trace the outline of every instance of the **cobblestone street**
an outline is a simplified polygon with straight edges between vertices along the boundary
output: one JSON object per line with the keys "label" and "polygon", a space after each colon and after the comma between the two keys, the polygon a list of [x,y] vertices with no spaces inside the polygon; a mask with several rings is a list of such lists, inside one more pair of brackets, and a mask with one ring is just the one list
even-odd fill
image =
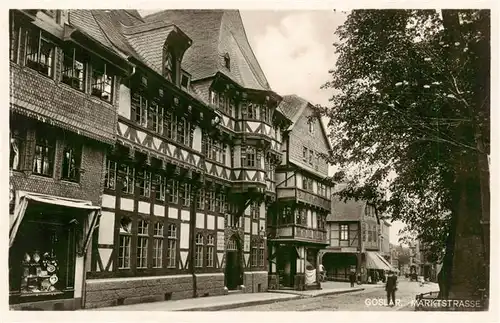
{"label": "cobblestone street", "polygon": [[393,307],[388,307],[384,305],[386,295],[383,287],[375,288],[370,288],[362,291],[345,294],[307,298],[273,303],[255,306],[243,307],[232,309],[229,311],[384,311],[407,310],[411,312],[412,308],[406,306],[414,299],[416,295],[422,293],[439,290],[438,285],[434,283],[425,284],[422,288],[417,282],[412,282],[403,279],[399,284],[398,290],[396,294],[396,302],[400,305]]}

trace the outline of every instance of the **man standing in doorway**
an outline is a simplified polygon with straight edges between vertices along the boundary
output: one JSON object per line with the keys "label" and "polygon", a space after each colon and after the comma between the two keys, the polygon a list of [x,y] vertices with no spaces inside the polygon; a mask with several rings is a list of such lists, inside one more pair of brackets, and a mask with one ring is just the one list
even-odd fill
{"label": "man standing in doorway", "polygon": [[[397,289],[397,277],[394,273],[393,271],[389,271],[389,274],[387,278],[385,288],[387,296],[387,305],[390,306],[395,306],[396,302],[395,301],[395,293]],[[390,305],[391,303],[391,298],[392,300],[392,305]]]}

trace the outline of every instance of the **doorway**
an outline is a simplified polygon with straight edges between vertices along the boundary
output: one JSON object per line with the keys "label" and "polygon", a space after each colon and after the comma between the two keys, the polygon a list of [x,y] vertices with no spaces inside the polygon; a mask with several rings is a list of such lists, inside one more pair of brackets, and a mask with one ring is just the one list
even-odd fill
{"label": "doorway", "polygon": [[238,289],[238,286],[242,285],[242,269],[239,249],[236,239],[233,235],[228,243],[226,250],[225,278],[225,282],[226,286],[229,290],[234,290]]}
{"label": "doorway", "polygon": [[294,283],[296,272],[297,256],[297,252],[295,246],[288,246],[286,247],[280,247],[280,252],[277,256],[277,263],[280,287],[290,288],[294,288]]}

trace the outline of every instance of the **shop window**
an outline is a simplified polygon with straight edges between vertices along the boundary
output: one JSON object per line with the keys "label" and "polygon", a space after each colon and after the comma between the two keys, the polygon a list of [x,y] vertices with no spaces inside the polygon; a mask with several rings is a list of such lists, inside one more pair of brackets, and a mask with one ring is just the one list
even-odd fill
{"label": "shop window", "polygon": [[86,67],[87,61],[82,52],[74,48],[68,48],[64,50],[63,68],[62,75],[62,82],[65,83],[78,90],[83,91],[85,90],[85,83]]}
{"label": "shop window", "polygon": [[184,206],[188,206],[190,205],[191,189],[191,185],[187,183],[183,183],[181,187],[182,187],[182,205]]}
{"label": "shop window", "polygon": [[106,163],[106,171],[105,176],[104,187],[112,190],[116,189],[116,181],[117,167],[117,163],[114,161],[108,159]]}
{"label": "shop window", "polygon": [[122,192],[126,194],[134,194],[135,180],[135,170],[134,168],[124,164],[123,163],[120,167],[120,172],[122,173],[123,177],[123,183]]}
{"label": "shop window", "polygon": [[148,243],[149,239],[148,234],[148,222],[142,220],[138,220],[137,241],[137,268],[147,268],[147,259]]}
{"label": "shop window", "polygon": [[259,243],[259,267],[262,267],[266,264],[264,263],[265,257],[265,245],[264,240],[261,240]]}
{"label": "shop window", "polygon": [[207,236],[206,255],[206,266],[209,267],[214,267],[214,252],[215,248],[214,237],[213,235],[209,235]]}
{"label": "shop window", "polygon": [[126,217],[122,217],[120,220],[119,239],[118,262],[118,269],[126,269],[130,268],[131,250],[131,230],[132,222],[130,218]]}
{"label": "shop window", "polygon": [[97,59],[95,59],[92,63],[91,95],[95,96],[107,102],[112,102],[113,86],[113,75],[110,66],[102,61]]}
{"label": "shop window", "polygon": [[26,134],[25,130],[21,129],[12,129],[13,126],[11,124],[10,151],[10,161],[9,165],[11,170],[21,170],[22,160],[24,153]]}
{"label": "shop window", "polygon": [[163,246],[164,236],[163,227],[163,223],[157,222],[154,224],[153,239],[153,267],[156,268],[161,268],[163,265]]}
{"label": "shop window", "polygon": [[254,244],[251,250],[251,263],[252,267],[257,267],[258,265],[258,249],[254,242]]}
{"label": "shop window", "polygon": [[197,268],[203,267],[203,249],[204,239],[202,234],[198,233],[196,236],[195,245],[195,267],[199,267]]}
{"label": "shop window", "polygon": [[341,224],[340,227],[340,240],[347,241],[349,240],[349,226],[346,224]]}
{"label": "shop window", "polygon": [[139,187],[139,194],[144,197],[150,197],[151,187],[151,172],[147,171],[143,169],[137,172],[137,176]]}
{"label": "shop window", "polygon": [[204,189],[200,189],[197,198],[197,209],[200,210],[204,210],[205,206],[205,193]]}
{"label": "shop window", "polygon": [[167,178],[164,176],[156,174],[155,176],[156,178],[156,200],[159,201],[165,201],[165,199],[167,192]]}
{"label": "shop window", "polygon": [[167,239],[167,267],[170,268],[176,268],[176,263],[177,241],[177,228],[175,224],[169,224],[168,226]]}
{"label": "shop window", "polygon": [[49,131],[41,132],[43,131],[38,131],[36,135],[36,139],[35,152],[33,164],[33,173],[36,174],[46,176],[52,176],[53,172],[55,149],[55,139],[46,133]]}
{"label": "shop window", "polygon": [[41,30],[29,29],[27,31],[25,65],[47,76],[52,77],[53,75],[54,63],[54,59],[55,45],[47,39]]}
{"label": "shop window", "polygon": [[80,182],[80,170],[82,155],[82,145],[75,146],[71,146],[69,145],[65,147],[63,154],[62,175],[62,179],[75,182]]}
{"label": "shop window", "polygon": [[178,181],[174,179],[170,179],[168,182],[169,198],[169,202],[175,204],[179,203],[179,183]]}

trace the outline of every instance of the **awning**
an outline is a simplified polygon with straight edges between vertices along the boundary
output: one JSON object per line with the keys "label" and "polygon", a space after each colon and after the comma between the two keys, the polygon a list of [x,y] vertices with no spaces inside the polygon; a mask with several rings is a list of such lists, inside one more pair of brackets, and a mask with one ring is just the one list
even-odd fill
{"label": "awning", "polygon": [[392,268],[389,270],[396,271],[398,270],[394,268],[383,256],[378,253],[375,254],[380,258],[380,260],[383,262],[390,268]]}
{"label": "awning", "polygon": [[392,267],[387,265],[385,262],[380,259],[382,257],[376,252],[366,252],[366,267],[367,269],[388,270],[392,270]]}
{"label": "awning", "polygon": [[88,217],[84,224],[84,234],[83,254],[85,253],[90,243],[90,239],[101,214],[100,212],[101,208],[99,206],[95,206],[89,201],[79,200],[30,192],[22,191],[17,191],[16,198],[16,203],[13,214],[10,215],[9,242],[9,247],[12,246],[20,226],[23,220],[26,210],[30,201],[35,202],[61,206],[71,208],[83,209],[89,211]]}

